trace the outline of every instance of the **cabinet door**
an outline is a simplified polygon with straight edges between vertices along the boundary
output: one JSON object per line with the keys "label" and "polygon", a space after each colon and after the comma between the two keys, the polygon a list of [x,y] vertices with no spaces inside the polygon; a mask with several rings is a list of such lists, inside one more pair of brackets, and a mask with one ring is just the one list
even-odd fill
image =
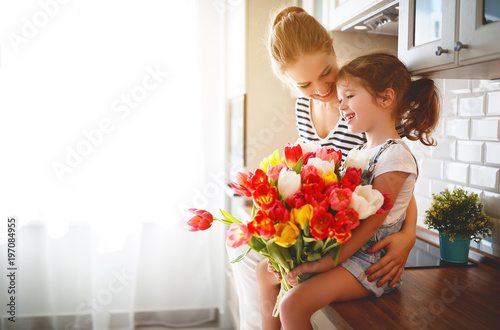
{"label": "cabinet door", "polygon": [[468,48],[462,48],[459,52],[459,65],[464,65],[491,60],[500,57],[500,1],[496,0],[461,0],[460,5],[460,25],[458,41],[459,41]]}
{"label": "cabinet door", "polygon": [[417,73],[420,71],[430,71],[452,67],[457,64],[457,58],[456,53],[453,49],[455,38],[457,0],[410,0],[400,2],[399,36],[398,57],[406,64],[410,71]]}

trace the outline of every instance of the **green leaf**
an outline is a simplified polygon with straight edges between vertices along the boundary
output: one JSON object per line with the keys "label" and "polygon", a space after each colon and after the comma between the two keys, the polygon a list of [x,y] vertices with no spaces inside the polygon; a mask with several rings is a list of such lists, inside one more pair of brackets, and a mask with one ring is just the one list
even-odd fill
{"label": "green leaf", "polygon": [[239,262],[244,259],[244,258],[252,249],[253,248],[249,247],[246,252],[243,253],[233,260],[232,259],[231,263],[235,263]]}
{"label": "green leaf", "polygon": [[297,173],[298,174],[300,174],[302,166],[303,161],[302,156],[295,165],[293,169],[293,171]]}
{"label": "green leaf", "polygon": [[295,244],[291,247],[293,254],[294,255],[292,259],[293,259],[294,265],[293,263],[293,268],[300,264],[302,260],[303,241],[302,236],[303,235],[299,235]]}
{"label": "green leaf", "polygon": [[252,236],[250,241],[248,245],[256,251],[259,252],[264,249],[265,249],[267,245],[266,244],[263,240],[262,238],[259,238],[255,236]]}
{"label": "green leaf", "polygon": [[311,237],[304,236],[303,238],[304,242],[308,243],[315,242],[316,240],[315,238]]}
{"label": "green leaf", "polygon": [[309,255],[308,254],[307,260],[310,262],[316,261],[320,259],[321,259],[322,256],[320,252],[316,252],[314,253],[313,253]]}
{"label": "green leaf", "polygon": [[283,248],[279,246],[274,243],[275,239],[276,238],[274,238],[267,241],[267,248],[272,258],[287,272],[291,270],[290,266],[286,258],[283,254],[283,249],[287,252],[286,248]]}
{"label": "green leaf", "polygon": [[337,245],[335,249],[333,249],[330,253],[331,257],[334,262],[335,268],[338,264],[338,260],[340,252],[342,246],[341,245]]}
{"label": "green leaf", "polygon": [[252,207],[251,218],[249,219],[253,220],[255,216],[256,210],[255,204],[254,203]]}
{"label": "green leaf", "polygon": [[232,224],[233,223],[241,223],[239,224],[243,223],[227,212],[221,209],[220,210],[221,212],[224,217],[225,220],[220,220],[224,223],[228,225]]}
{"label": "green leaf", "polygon": [[313,246],[312,250],[314,251],[318,251],[322,249],[324,244],[324,242],[322,241],[316,241]]}

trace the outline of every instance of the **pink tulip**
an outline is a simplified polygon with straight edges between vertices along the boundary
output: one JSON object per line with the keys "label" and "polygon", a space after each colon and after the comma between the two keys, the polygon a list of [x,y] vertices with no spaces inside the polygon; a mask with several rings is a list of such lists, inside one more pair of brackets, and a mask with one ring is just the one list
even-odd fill
{"label": "pink tulip", "polygon": [[337,188],[332,190],[329,196],[330,206],[331,206],[333,210],[339,211],[345,209],[349,204],[351,200],[352,192],[351,190],[346,188],[346,189]]}
{"label": "pink tulip", "polygon": [[226,233],[227,238],[226,242],[229,247],[235,248],[245,244],[249,243],[251,236],[251,234],[246,225],[242,224],[234,223],[231,224],[229,229]]}

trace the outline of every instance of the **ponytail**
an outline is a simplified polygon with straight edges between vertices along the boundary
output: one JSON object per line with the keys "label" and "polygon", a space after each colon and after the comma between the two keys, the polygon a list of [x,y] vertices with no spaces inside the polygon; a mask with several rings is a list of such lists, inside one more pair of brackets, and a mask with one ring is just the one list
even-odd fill
{"label": "ponytail", "polygon": [[420,140],[424,145],[431,146],[437,145],[436,141],[430,136],[438,123],[440,110],[440,98],[436,87],[434,81],[428,78],[421,78],[411,82],[409,92],[408,102],[409,101],[407,111],[403,114],[404,128],[404,134],[408,139],[413,141]]}

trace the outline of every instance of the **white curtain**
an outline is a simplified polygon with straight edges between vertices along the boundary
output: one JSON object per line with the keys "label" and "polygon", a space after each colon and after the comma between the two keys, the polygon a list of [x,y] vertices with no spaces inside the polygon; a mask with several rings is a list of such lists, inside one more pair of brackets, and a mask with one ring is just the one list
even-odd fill
{"label": "white curtain", "polygon": [[[221,43],[223,22],[215,2],[199,0],[105,0],[34,0],[30,1],[1,1],[0,6],[0,216],[0,299],[1,329],[132,329],[136,324],[194,325],[213,320],[224,307],[224,228],[220,225],[205,233],[188,233],[186,208],[193,207],[215,210],[221,206],[223,191],[222,179],[224,136],[223,77]],[[16,237],[7,227],[15,221]],[[8,258],[9,242],[14,254]],[[8,306],[12,296],[16,307]],[[16,290],[8,292],[9,285]]]}

